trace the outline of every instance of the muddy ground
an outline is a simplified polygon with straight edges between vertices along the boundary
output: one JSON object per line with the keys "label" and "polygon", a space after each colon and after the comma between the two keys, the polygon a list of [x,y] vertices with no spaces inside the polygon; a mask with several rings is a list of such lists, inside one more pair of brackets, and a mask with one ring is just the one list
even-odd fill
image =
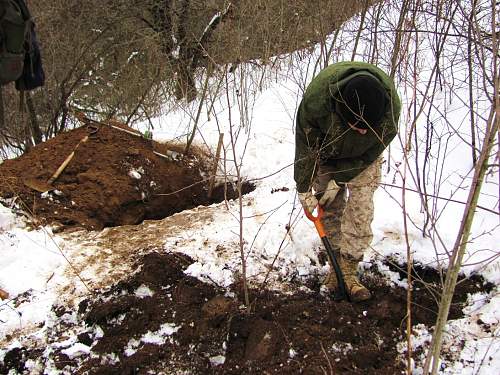
{"label": "muddy ground", "polygon": [[[250,291],[251,309],[244,308],[242,292],[236,283],[229,292],[182,273],[193,261],[187,255],[152,251],[136,264],[137,273],[107,290],[99,291],[91,298],[82,301],[76,311],[60,306],[53,307],[54,320],[45,326],[49,344],[47,348],[18,348],[8,352],[0,366],[0,373],[6,373],[13,369],[27,373],[29,360],[37,362],[45,371],[59,369],[69,374],[323,374],[401,374],[405,370],[396,346],[404,338],[406,303],[406,289],[391,288],[375,268],[365,273],[365,280],[374,294],[372,299],[362,303],[335,302],[319,290],[320,283],[318,279],[296,280],[296,292],[285,294],[255,288]],[[433,326],[437,309],[433,292],[439,291],[438,276],[434,270],[417,269],[418,276],[430,284],[426,287],[417,283],[413,303],[413,323]],[[449,317],[455,319],[462,316],[461,307],[469,293],[492,288],[477,277],[459,283]],[[75,356],[67,347],[80,347],[81,354]]]}
{"label": "muddy ground", "polygon": [[[212,169],[213,159],[194,147],[188,155],[184,155],[182,146],[164,145],[145,138],[132,128],[114,123],[115,128],[104,124],[93,123],[92,127],[84,126],[61,134],[33,148],[19,158],[7,160],[0,165],[0,196],[7,205],[13,205],[39,224],[50,224],[60,230],[77,227],[95,230],[120,225],[137,224],[147,219],[160,219],[189,208],[219,202],[226,198],[233,199],[236,195],[232,184],[228,184],[226,189],[220,184],[208,198],[208,177]],[[43,193],[33,189],[33,185],[45,184],[82,139],[88,135],[89,139],[78,146],[71,161],[52,185],[54,190],[48,193]],[[248,193],[254,187],[245,182],[243,192]]]}
{"label": "muddy ground", "polygon": [[[364,280],[373,293],[373,299],[362,303],[335,302],[320,290],[321,281],[316,277],[293,279],[289,294],[280,293],[255,284],[250,291],[251,306],[245,307],[240,281],[228,289],[205,283],[182,272],[194,261],[186,255],[157,249],[153,246],[144,249],[140,238],[130,254],[144,254],[131,269],[138,272],[115,283],[111,288],[97,289],[75,309],[62,305],[53,307],[51,316],[40,329],[49,345],[16,348],[7,352],[0,364],[0,375],[14,370],[20,373],[109,374],[401,374],[405,369],[396,345],[404,338],[407,290],[392,286],[375,268],[365,272]],[[27,215],[37,224],[49,224],[60,230],[81,228],[97,230],[107,227],[141,223],[144,219],[159,219],[190,208],[236,197],[232,185],[220,186],[209,199],[207,192],[207,178],[211,160],[198,149],[188,155],[181,155],[182,147],[162,145],[142,137],[132,129],[121,126],[124,131],[105,125],[96,128],[82,127],[68,132],[35,147],[23,156],[0,164],[0,195],[3,201]],[[417,284],[413,300],[413,324],[434,325],[441,279],[435,270],[417,268],[416,272],[427,284]],[[450,315],[451,319],[459,318],[468,293],[492,289],[477,277],[459,283]],[[46,182],[85,135],[90,138],[78,147],[70,163],[53,185],[55,191],[42,193],[33,189],[33,181]],[[404,268],[390,267],[404,278]],[[243,193],[251,191],[254,187],[246,182]],[[16,298],[27,300],[31,298],[29,292]]]}

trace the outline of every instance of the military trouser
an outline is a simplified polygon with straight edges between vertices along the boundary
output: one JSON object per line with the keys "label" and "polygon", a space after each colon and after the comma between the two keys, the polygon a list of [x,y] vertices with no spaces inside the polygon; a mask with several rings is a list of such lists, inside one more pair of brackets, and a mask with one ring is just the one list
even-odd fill
{"label": "military trouser", "polygon": [[[373,236],[371,225],[374,213],[373,195],[381,180],[381,159],[379,158],[361,173],[346,184],[341,186],[341,189],[334,200],[330,205],[323,207],[324,211],[323,222],[328,237],[333,246],[341,249],[342,256],[358,261],[362,259],[365,250],[370,246]],[[327,165],[321,165],[314,182],[314,188],[316,192],[323,192],[335,171]]]}

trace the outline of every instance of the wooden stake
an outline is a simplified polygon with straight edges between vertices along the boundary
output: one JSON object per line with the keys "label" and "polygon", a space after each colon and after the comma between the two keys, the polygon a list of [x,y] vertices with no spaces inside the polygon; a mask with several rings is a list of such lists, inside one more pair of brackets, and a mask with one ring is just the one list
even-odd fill
{"label": "wooden stake", "polygon": [[214,162],[211,175],[210,177],[208,191],[208,198],[212,198],[211,197],[213,190],[215,181],[215,177],[217,172],[218,165],[220,158],[221,149],[222,147],[224,134],[220,132],[219,137],[219,139]]}

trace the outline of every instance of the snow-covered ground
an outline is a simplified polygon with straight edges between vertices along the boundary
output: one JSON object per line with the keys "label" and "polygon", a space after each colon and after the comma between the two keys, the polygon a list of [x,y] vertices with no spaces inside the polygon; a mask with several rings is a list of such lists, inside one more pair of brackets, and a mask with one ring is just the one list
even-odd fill
{"label": "snow-covered ground", "polygon": [[[284,81],[272,85],[257,95],[255,103],[242,121],[235,106],[228,112],[224,98],[215,103],[215,116],[201,118],[199,131],[195,139],[199,143],[206,143],[214,152],[219,134],[218,125],[223,129],[228,172],[235,173],[230,136],[230,122],[237,128],[243,121],[235,147],[237,158],[241,163],[241,174],[256,183],[256,189],[243,199],[243,227],[244,249],[248,260],[247,270],[251,280],[263,280],[275,257],[275,269],[270,274],[271,286],[281,288],[280,282],[295,275],[324,274],[328,268],[316,265],[316,251],[321,246],[313,225],[304,217],[297,199],[293,177],[294,139],[294,113],[299,92],[293,83]],[[67,242],[62,236],[52,234],[50,228],[27,230],[23,221],[5,207],[0,207],[0,288],[9,294],[9,298],[0,303],[0,361],[8,348],[18,345],[23,333],[41,337],[40,324],[48,320],[51,306],[59,300],[60,294],[71,292],[76,299],[86,293],[70,268],[75,256],[85,256],[86,250],[75,241]],[[197,261],[185,271],[190,275],[222,285],[229,285],[240,268],[239,249],[239,204],[235,201],[209,207],[213,220],[198,226],[180,227],[172,234],[162,239],[164,248],[168,249],[175,244],[176,250],[185,252]],[[445,348],[456,354],[447,367],[446,374],[500,374],[500,326],[500,298],[497,287],[490,295],[478,294],[470,296],[470,303],[465,309],[466,317],[449,323]],[[405,262],[407,249],[403,222],[402,189],[385,186],[375,193],[374,240],[364,259],[366,264],[375,263],[388,256]],[[407,236],[415,262],[437,267],[436,253],[453,245],[464,205],[458,203],[448,203],[439,222],[439,241],[422,235],[423,216],[418,195],[407,190],[405,207],[409,220]],[[478,209],[474,235],[469,246],[468,266],[463,269],[466,274],[476,271],[497,286],[500,282],[500,259],[483,265],[482,259],[488,259],[497,252],[500,235],[497,214]],[[168,140],[188,132],[190,117],[180,110],[155,120],[154,139]],[[391,155],[391,171],[385,170],[384,182],[401,186],[401,180],[396,171],[404,167],[396,140]],[[429,338],[428,327],[417,327],[415,341],[422,344]],[[105,269],[96,272],[90,267],[83,276],[87,280],[98,279],[107,273]],[[470,169],[465,162],[458,162],[457,175]],[[479,319],[491,327],[487,333],[476,323]],[[406,284],[387,270],[387,275],[400,285]],[[465,347],[455,348],[460,338],[466,338]],[[195,209],[188,213],[194,222],[199,212]],[[490,199],[486,196],[482,203],[492,208]],[[486,190],[495,193],[493,186],[486,186]]]}

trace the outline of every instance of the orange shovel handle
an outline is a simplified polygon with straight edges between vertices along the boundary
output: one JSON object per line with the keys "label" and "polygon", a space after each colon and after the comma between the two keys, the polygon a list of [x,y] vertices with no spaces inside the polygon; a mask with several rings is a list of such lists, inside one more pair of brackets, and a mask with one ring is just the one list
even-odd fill
{"label": "orange shovel handle", "polygon": [[332,266],[334,269],[339,287],[338,288],[338,292],[335,293],[335,299],[340,300],[345,299],[350,302],[350,296],[346,291],[346,287],[344,277],[338,261],[334,252],[331,244],[326,234],[321,218],[323,217],[324,211],[322,207],[319,204],[316,209],[317,213],[315,217],[311,211],[310,213],[307,209],[303,209],[307,218],[313,222],[322,241],[324,245]]}
{"label": "orange shovel handle", "polygon": [[323,216],[324,212],[323,208],[319,205],[318,205],[316,210],[317,212],[317,216],[314,216],[312,212],[310,212],[306,209],[304,209],[305,214],[307,218],[313,222],[315,226],[320,237],[322,238],[326,236],[326,232],[322,223],[321,219]]}

